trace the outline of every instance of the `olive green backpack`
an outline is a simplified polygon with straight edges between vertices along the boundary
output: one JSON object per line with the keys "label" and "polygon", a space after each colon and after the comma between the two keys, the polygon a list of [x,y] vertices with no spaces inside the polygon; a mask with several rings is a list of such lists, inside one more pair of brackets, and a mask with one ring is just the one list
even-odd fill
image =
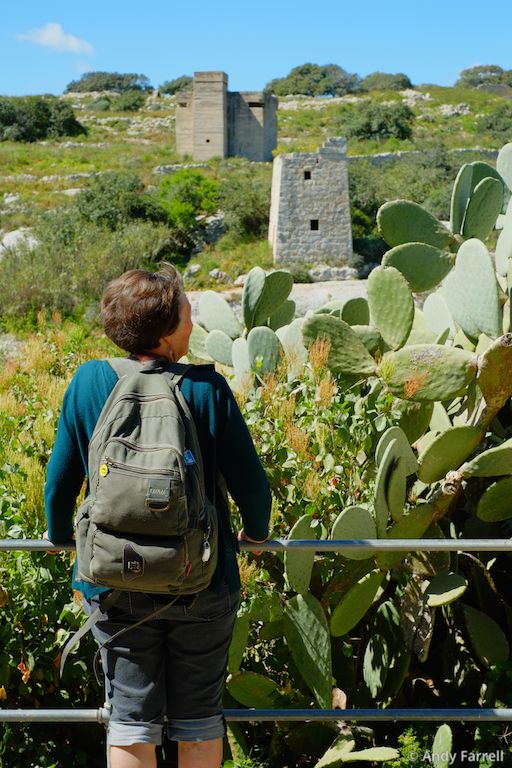
{"label": "olive green backpack", "polygon": [[102,410],[89,444],[88,463],[89,494],[78,510],[76,521],[77,577],[86,582],[122,590],[179,595],[194,594],[208,587],[217,564],[218,528],[216,510],[205,494],[202,457],[194,422],[178,384],[190,366],[169,363],[159,358],[143,364],[134,359],[116,358],[108,361],[120,378]]}

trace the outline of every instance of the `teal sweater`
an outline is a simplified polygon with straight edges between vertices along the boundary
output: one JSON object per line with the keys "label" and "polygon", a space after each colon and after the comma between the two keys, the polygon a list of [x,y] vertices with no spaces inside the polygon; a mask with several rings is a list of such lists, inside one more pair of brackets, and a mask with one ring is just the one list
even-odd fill
{"label": "teal sweater", "polygon": [[[229,492],[240,511],[245,531],[250,538],[261,540],[267,538],[271,499],[267,478],[257,455],[249,432],[231,391],[225,379],[210,367],[194,366],[185,375],[179,385],[193,417],[202,451],[206,491],[212,501],[216,468],[223,474]],[[116,374],[107,361],[91,361],[82,365],[77,371],[65,393],[54,446],[47,470],[45,490],[45,502],[49,539],[56,544],[64,544],[73,539],[73,522],[76,500],[87,473],[88,444],[101,411],[117,380]],[[212,583],[212,588],[219,591],[225,583],[231,591],[236,591],[240,585],[236,560],[236,541],[229,518],[229,512],[221,491],[217,489],[215,496],[219,520],[219,561]],[[106,589],[73,579],[73,585],[88,598]]]}

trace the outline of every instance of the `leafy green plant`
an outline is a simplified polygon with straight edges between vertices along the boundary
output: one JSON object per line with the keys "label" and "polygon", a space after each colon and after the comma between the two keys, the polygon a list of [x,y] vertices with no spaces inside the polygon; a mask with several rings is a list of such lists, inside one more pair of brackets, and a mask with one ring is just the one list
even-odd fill
{"label": "leafy green plant", "polygon": [[412,125],[414,118],[413,112],[407,105],[398,103],[389,105],[373,104],[359,105],[358,110],[345,118],[344,131],[349,138],[364,139],[376,138],[380,140],[392,137],[402,140],[410,138],[412,134]]}
{"label": "leafy green plant", "polygon": [[33,96],[29,97],[0,97],[0,141],[8,140],[26,142],[33,142],[50,137],[69,136],[75,136],[86,133],[86,129],[77,121],[70,105],[60,101],[54,97],[44,97]]}

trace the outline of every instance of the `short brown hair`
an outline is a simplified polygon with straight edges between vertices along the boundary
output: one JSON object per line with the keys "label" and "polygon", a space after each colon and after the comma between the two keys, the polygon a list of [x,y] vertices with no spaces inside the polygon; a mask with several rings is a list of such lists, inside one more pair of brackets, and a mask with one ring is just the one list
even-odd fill
{"label": "short brown hair", "polygon": [[106,335],[120,348],[131,353],[140,354],[159,346],[162,337],[173,332],[179,324],[179,303],[183,288],[181,274],[170,264],[164,263],[159,271],[155,273],[142,269],[129,270],[111,282],[104,291],[101,302],[101,319]]}

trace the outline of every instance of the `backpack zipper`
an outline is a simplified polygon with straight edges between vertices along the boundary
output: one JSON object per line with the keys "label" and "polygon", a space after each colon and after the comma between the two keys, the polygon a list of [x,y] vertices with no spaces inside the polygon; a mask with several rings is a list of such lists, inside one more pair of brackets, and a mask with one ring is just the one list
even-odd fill
{"label": "backpack zipper", "polygon": [[177,470],[162,468],[156,469],[141,467],[137,465],[130,465],[112,460],[108,457],[106,457],[104,462],[108,467],[120,472],[130,474],[134,472],[141,474],[148,474],[157,477],[162,476],[166,477],[171,476],[175,476],[181,478],[181,473]]}

